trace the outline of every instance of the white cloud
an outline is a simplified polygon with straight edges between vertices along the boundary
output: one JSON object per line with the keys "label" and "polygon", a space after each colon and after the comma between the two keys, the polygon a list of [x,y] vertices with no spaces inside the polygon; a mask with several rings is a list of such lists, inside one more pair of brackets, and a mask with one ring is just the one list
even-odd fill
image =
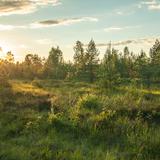
{"label": "white cloud", "polygon": [[131,29],[140,28],[140,26],[126,26],[122,27],[112,26],[114,27],[109,27],[104,29],[105,32],[111,32],[122,31],[127,29]]}
{"label": "white cloud", "polygon": [[108,27],[110,28],[105,28],[104,30],[105,32],[109,32],[120,31],[124,29],[125,28],[117,27]]}
{"label": "white cloud", "polygon": [[28,48],[25,44],[21,44],[20,46],[19,44],[19,48],[23,49],[27,49]]}
{"label": "white cloud", "polygon": [[98,20],[97,18],[91,17],[82,17],[80,18],[72,18],[66,19],[50,20],[46,20],[34,23],[30,25],[30,28],[39,28],[50,27],[59,26],[70,25],[82,22],[97,22]]}
{"label": "white cloud", "polygon": [[160,2],[157,0],[146,0],[148,1],[143,1],[139,4],[139,8],[143,8],[141,7],[145,6],[150,10],[160,10]]}
{"label": "white cloud", "polygon": [[151,10],[160,10],[160,4],[158,5],[150,5],[149,8]]}
{"label": "white cloud", "polygon": [[112,15],[124,16],[128,16],[134,14],[136,10],[135,6],[131,6],[133,7],[130,7],[126,9],[126,8],[121,10],[117,9],[112,12]]}
{"label": "white cloud", "polygon": [[0,23],[0,31],[9,30],[15,29],[14,28],[14,26],[10,25],[1,25]]}
{"label": "white cloud", "polygon": [[97,18],[91,17],[80,17],[82,18],[77,18],[65,19],[51,20],[47,20],[34,23],[27,25],[12,25],[0,24],[0,31],[7,31],[17,29],[32,29],[43,28],[48,27],[63,26],[70,25],[82,22],[97,22],[98,20]]}
{"label": "white cloud", "polygon": [[121,11],[117,11],[116,14],[119,15],[124,15],[124,12]]}
{"label": "white cloud", "polygon": [[49,5],[56,6],[61,4],[60,0],[0,0],[0,16],[15,14],[25,14],[29,13],[34,12],[39,8],[37,7],[43,7]]}
{"label": "white cloud", "polygon": [[149,1],[142,1],[141,4],[150,5],[156,5],[157,4],[156,0],[151,0]]}
{"label": "white cloud", "polygon": [[[155,43],[156,39],[158,39],[158,37],[150,37],[146,38],[142,38],[136,39],[131,39],[120,41],[116,41],[112,42],[112,46],[124,46],[132,44],[137,45],[151,45]],[[106,47],[110,45],[110,43],[100,43],[96,44],[98,47]]]}
{"label": "white cloud", "polygon": [[6,25],[0,24],[0,31],[3,31],[17,29],[21,29],[28,28],[26,26],[22,26],[12,25]]}
{"label": "white cloud", "polygon": [[53,44],[53,41],[49,39],[38,39],[40,40],[36,40],[36,43],[43,45]]}

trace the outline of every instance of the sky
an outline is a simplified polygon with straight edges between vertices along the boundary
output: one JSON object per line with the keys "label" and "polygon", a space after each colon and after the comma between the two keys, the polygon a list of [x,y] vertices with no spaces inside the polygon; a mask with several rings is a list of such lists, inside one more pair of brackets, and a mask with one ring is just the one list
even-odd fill
{"label": "sky", "polygon": [[148,52],[154,43],[155,39],[160,39],[160,0],[83,0],[0,0],[0,57],[4,56],[6,52],[11,50],[15,56],[15,59],[20,61],[24,59],[25,55],[29,53],[37,54],[43,57],[47,57],[50,49],[53,45],[55,47],[58,45],[63,52],[65,60],[72,60],[73,54],[74,54],[73,47],[76,41],[78,40],[82,41],[85,45],[93,38],[101,54],[100,55],[102,58],[106,49],[110,41],[111,41],[113,47],[121,51],[122,51],[125,46],[129,46],[130,50],[137,54],[142,49]]}

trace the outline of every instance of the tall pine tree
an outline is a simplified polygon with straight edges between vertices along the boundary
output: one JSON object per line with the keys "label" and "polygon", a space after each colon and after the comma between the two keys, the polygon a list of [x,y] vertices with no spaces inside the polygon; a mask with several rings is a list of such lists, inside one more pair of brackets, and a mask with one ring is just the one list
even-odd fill
{"label": "tall pine tree", "polygon": [[96,68],[98,64],[99,58],[98,60],[99,53],[98,48],[97,50],[96,45],[94,41],[93,42],[93,38],[89,43],[87,48],[86,50],[87,66],[88,73],[90,82],[93,82],[95,78],[95,74]]}

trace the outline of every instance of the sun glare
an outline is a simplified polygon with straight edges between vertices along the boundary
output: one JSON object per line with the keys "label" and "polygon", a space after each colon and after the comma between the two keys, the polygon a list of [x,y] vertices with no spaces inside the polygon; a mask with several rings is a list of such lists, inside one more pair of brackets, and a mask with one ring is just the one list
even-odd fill
{"label": "sun glare", "polygon": [[0,41],[0,58],[4,58],[7,52],[12,50],[10,46],[4,43],[1,43]]}
{"label": "sun glare", "polygon": [[0,58],[4,58],[5,56],[5,55],[2,49],[0,47]]}

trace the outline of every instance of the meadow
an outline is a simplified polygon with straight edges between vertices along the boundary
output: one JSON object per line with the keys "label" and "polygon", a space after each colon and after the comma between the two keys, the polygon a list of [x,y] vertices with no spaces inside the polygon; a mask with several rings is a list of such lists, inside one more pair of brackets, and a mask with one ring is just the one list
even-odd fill
{"label": "meadow", "polygon": [[101,87],[98,82],[92,83],[62,80],[36,80],[10,80],[7,84],[1,85],[0,100],[0,159],[5,160],[77,160],[160,160],[160,90],[158,86],[153,86],[149,89],[135,84],[121,85],[113,89]]}
{"label": "meadow", "polygon": [[0,0],[0,160],[160,160],[160,33],[160,0],[65,0]]}

